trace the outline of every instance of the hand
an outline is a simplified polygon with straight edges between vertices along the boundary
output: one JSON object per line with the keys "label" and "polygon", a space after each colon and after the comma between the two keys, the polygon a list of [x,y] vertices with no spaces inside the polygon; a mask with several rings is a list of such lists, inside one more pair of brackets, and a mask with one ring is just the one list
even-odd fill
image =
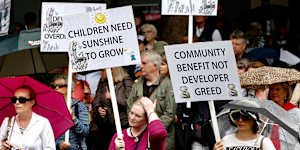
{"label": "hand", "polygon": [[107,107],[101,108],[103,107],[99,107],[98,110],[98,111],[100,115],[100,117],[104,118],[106,115],[106,113]]}
{"label": "hand", "polygon": [[108,91],[106,91],[105,96],[106,100],[111,100],[110,92]]}
{"label": "hand", "polygon": [[121,150],[125,149],[125,143],[123,139],[118,137],[115,139],[116,150]]}
{"label": "hand", "polygon": [[3,143],[2,141],[2,146],[1,150],[9,150],[13,147],[12,146],[8,141],[4,141]]}
{"label": "hand", "polygon": [[157,100],[154,100],[154,104],[149,98],[145,97],[142,97],[141,100],[141,102],[144,108],[148,115],[150,112],[155,112],[155,108],[156,106]]}
{"label": "hand", "polygon": [[69,109],[70,114],[73,121],[75,118],[75,116],[72,110],[73,109]]}
{"label": "hand", "polygon": [[214,145],[214,149],[212,150],[224,150],[223,147],[222,140],[219,141],[215,143],[217,144]]}
{"label": "hand", "polygon": [[71,145],[71,144],[64,141],[62,141],[59,146],[61,150],[64,149],[68,149]]}

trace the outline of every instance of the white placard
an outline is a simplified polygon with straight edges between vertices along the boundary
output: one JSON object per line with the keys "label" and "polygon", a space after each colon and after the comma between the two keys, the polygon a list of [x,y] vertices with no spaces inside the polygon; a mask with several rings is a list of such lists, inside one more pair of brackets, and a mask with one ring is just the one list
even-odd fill
{"label": "white placard", "polygon": [[241,97],[241,89],[233,50],[231,41],[216,41],[214,42],[201,42],[193,44],[182,44],[178,45],[164,46],[165,50],[172,83],[176,102],[178,103],[185,102],[203,101],[212,100],[223,100],[236,99]]}
{"label": "white placard", "polygon": [[132,8],[131,6],[125,6],[127,7],[122,7],[110,9],[99,12],[84,13],[84,14],[69,16],[65,18],[65,30],[67,34],[67,38],[71,40],[69,54],[72,61],[72,71],[77,72],[100,69],[121,66],[131,65],[136,64],[140,64],[140,56],[135,25],[134,20]]}
{"label": "white placard", "polygon": [[162,0],[162,15],[192,15],[211,16],[216,16],[217,14],[217,12],[218,0]]}
{"label": "white placard", "polygon": [[44,2],[42,3],[41,28],[41,43],[40,50],[43,52],[68,52],[68,48],[69,46],[67,36],[64,30],[65,23],[64,18],[65,16],[83,13],[86,13],[99,10],[103,10],[106,9],[106,4],[94,3],[72,3],[52,2]]}
{"label": "white placard", "polygon": [[1,0],[0,3],[0,36],[3,36],[8,34],[9,27],[10,17],[11,1],[12,0]]}

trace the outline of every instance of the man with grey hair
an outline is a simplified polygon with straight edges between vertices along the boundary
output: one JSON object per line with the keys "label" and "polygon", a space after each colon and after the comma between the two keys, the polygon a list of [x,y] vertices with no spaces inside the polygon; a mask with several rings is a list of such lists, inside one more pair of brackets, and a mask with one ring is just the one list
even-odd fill
{"label": "man with grey hair", "polygon": [[156,27],[152,24],[145,24],[141,27],[142,33],[144,36],[147,43],[146,46],[146,50],[153,50],[160,54],[161,56],[164,52],[164,46],[168,44],[164,41],[157,41],[155,40],[157,36],[157,31]]}
{"label": "man with grey hair", "polygon": [[244,55],[247,44],[247,41],[245,37],[244,32],[243,32],[240,30],[236,30],[232,32],[230,36],[230,40],[232,40],[232,42],[234,53],[237,61],[238,60],[240,59],[243,58],[243,54]]}
{"label": "man with grey hair", "polygon": [[[141,97],[149,97],[153,101],[157,101],[155,111],[159,117],[164,126],[168,132],[168,136],[165,143],[165,150],[175,150],[175,129],[173,121],[174,121],[174,117],[176,108],[176,105],[174,97],[173,90],[170,79],[165,77],[160,74],[159,70],[161,62],[161,56],[157,53],[153,51],[145,51],[142,55],[142,62],[141,66],[142,76],[136,80],[132,88],[132,90],[127,102],[128,106],[128,110],[130,110],[135,100],[139,99]],[[151,139],[151,134],[150,137]]]}

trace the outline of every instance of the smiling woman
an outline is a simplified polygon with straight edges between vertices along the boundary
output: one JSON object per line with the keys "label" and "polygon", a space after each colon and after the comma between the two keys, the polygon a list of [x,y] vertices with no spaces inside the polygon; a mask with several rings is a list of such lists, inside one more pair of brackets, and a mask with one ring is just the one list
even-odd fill
{"label": "smiling woman", "polygon": [[[53,132],[49,121],[45,118],[33,112],[32,113],[32,109],[36,104],[36,98],[34,90],[28,86],[21,86],[15,90],[14,95],[11,99],[11,103],[13,103],[15,110],[17,114],[14,118],[5,118],[1,126],[0,133],[0,150],[11,149],[31,149],[36,150],[40,149],[49,150],[55,150],[55,145]],[[21,139],[27,139],[26,142]]]}

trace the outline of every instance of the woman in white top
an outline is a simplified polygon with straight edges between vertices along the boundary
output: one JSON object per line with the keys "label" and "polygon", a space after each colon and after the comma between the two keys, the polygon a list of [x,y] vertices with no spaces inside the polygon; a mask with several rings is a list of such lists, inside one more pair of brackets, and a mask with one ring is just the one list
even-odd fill
{"label": "woman in white top", "polygon": [[17,115],[9,119],[8,117],[4,119],[0,129],[0,150],[8,150],[12,149],[12,150],[16,149],[23,150],[55,150],[55,141],[53,132],[49,121],[45,118],[37,114],[32,111],[32,107],[35,106],[35,94],[33,90],[28,86],[21,86],[15,90],[14,97],[11,98],[11,101],[14,105]]}
{"label": "woman in white top", "polygon": [[232,110],[229,114],[230,119],[235,126],[237,126],[238,129],[236,133],[229,135],[227,135],[215,144],[214,149],[215,150],[233,150],[237,149],[244,150],[248,149],[255,150],[275,150],[275,148],[270,139],[262,136],[257,133],[259,129],[258,122],[259,122],[259,118],[257,114],[253,112],[241,110]]}

